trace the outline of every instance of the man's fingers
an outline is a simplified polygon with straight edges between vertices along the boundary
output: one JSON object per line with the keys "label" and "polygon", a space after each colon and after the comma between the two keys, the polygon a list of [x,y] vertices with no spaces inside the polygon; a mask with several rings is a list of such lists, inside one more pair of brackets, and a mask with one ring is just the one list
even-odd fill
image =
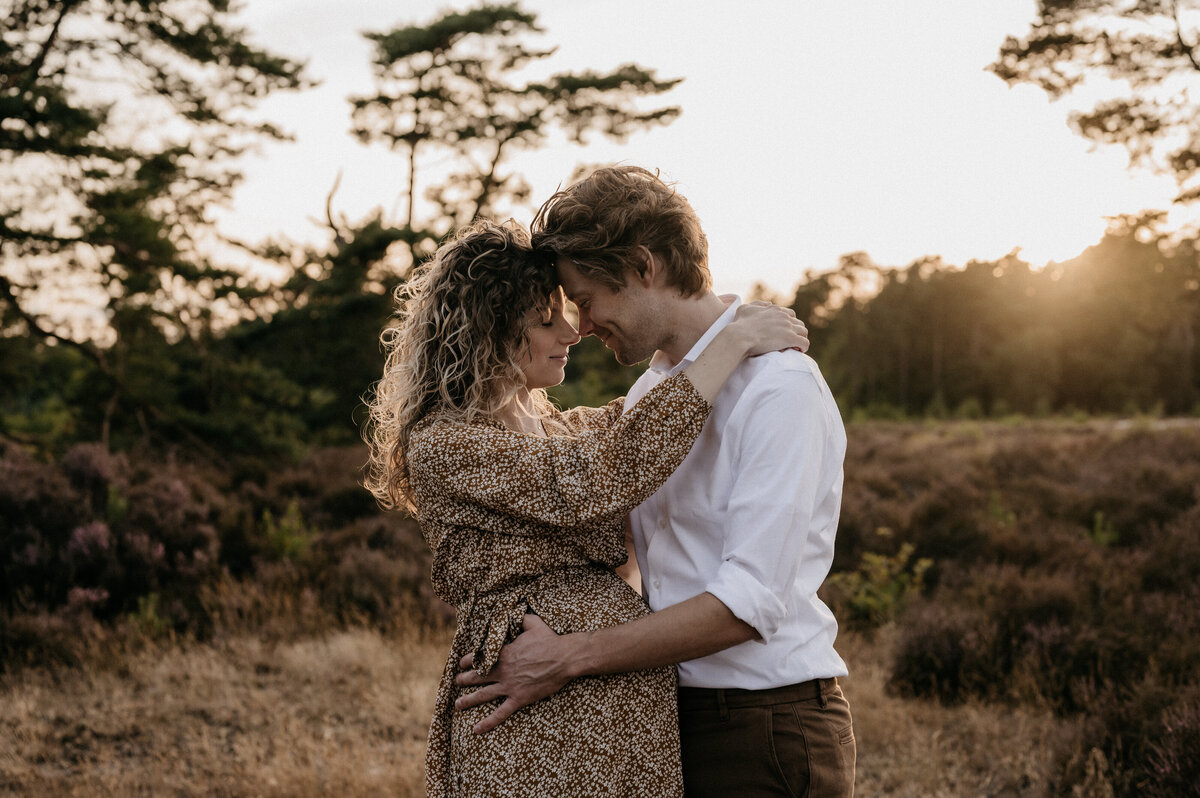
{"label": "man's fingers", "polygon": [[473,669],[469,669],[461,671],[455,676],[455,683],[460,686],[472,686],[483,685],[496,680],[488,680],[481,676]]}
{"label": "man's fingers", "polygon": [[499,685],[491,684],[482,687],[469,694],[460,696],[455,702],[455,710],[465,710],[483,704],[501,697],[504,695]]}
{"label": "man's fingers", "polygon": [[521,707],[520,703],[514,699],[508,698],[495,710],[489,715],[474,726],[474,732],[477,734],[484,734],[494,729]]}
{"label": "man's fingers", "polygon": [[539,626],[546,630],[550,630],[548,626],[537,614],[528,613],[523,616],[523,630],[526,631],[537,628]]}
{"label": "man's fingers", "polygon": [[464,656],[460,659],[459,666],[460,671],[471,670],[473,669],[473,655],[469,654]]}

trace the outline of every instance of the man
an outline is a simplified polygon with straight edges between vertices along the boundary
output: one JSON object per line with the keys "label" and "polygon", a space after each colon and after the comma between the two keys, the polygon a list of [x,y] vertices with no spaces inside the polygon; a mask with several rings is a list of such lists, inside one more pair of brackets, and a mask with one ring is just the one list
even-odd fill
{"label": "man", "polygon": [[[681,738],[685,788],[689,796],[807,795],[811,798],[853,795],[855,747],[850,711],[835,678],[848,672],[833,647],[837,622],[815,594],[830,568],[840,503],[846,435],[834,400],[814,361],[799,352],[787,350],[744,361],[717,398],[700,439],[664,487],[631,514],[630,522],[645,598],[655,612],[646,618],[597,632],[557,636],[536,616],[526,616],[524,633],[506,647],[486,683],[472,670],[458,674],[459,685],[485,685],[457,702],[463,708],[505,696],[504,702],[475,729],[488,732],[519,708],[553,693],[575,677],[678,664]],[[623,365],[653,357],[649,367],[625,400],[627,409],[661,380],[687,366],[732,318],[736,308],[712,292],[705,237],[690,205],[654,174],[635,166],[604,168],[549,199],[534,222],[534,246],[554,252],[565,293],[579,308],[579,334],[599,336]]]}

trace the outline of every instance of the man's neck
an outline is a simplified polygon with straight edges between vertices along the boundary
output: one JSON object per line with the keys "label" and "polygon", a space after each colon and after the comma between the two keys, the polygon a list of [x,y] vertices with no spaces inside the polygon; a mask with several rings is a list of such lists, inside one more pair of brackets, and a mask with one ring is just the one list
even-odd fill
{"label": "man's neck", "polygon": [[684,298],[673,304],[670,314],[671,329],[673,333],[660,350],[672,364],[678,364],[728,307],[715,293],[709,291],[696,297]]}

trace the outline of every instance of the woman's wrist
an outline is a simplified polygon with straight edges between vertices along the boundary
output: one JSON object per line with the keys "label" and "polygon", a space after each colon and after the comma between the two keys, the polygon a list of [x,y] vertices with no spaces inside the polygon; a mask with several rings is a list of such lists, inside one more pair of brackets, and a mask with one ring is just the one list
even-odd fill
{"label": "woman's wrist", "polygon": [[714,339],[713,343],[719,343],[728,347],[729,351],[740,358],[748,355],[752,347],[752,338],[744,325],[735,320],[723,328]]}

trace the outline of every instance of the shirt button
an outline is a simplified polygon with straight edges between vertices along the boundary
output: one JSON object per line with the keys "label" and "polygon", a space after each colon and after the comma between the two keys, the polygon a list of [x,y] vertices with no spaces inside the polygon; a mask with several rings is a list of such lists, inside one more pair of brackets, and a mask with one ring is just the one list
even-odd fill
{"label": "shirt button", "polygon": [[661,529],[666,529],[667,525],[667,522],[665,518],[660,518],[657,526]]}
{"label": "shirt button", "polygon": [[656,579],[656,580],[653,581],[653,585],[655,589],[660,589],[661,585],[660,581]]}

